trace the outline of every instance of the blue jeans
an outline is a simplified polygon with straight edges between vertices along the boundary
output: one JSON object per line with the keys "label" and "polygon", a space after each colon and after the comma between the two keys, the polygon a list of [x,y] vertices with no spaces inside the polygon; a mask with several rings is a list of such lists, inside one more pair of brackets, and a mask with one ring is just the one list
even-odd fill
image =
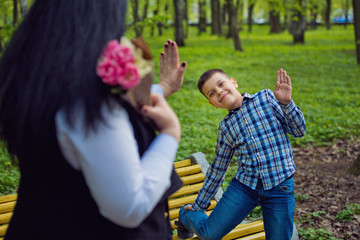
{"label": "blue jeans", "polygon": [[233,178],[229,186],[209,217],[204,212],[192,211],[185,212],[184,205],[179,212],[181,222],[185,225],[186,228],[194,232],[201,240],[220,239],[241,223],[244,219],[256,206],[260,205],[263,212],[263,219],[265,232],[267,240],[282,240],[291,239],[293,230],[293,222],[295,205],[294,184],[293,178],[287,179],[279,185],[269,190],[264,190],[260,181],[255,191],[237,180]]}

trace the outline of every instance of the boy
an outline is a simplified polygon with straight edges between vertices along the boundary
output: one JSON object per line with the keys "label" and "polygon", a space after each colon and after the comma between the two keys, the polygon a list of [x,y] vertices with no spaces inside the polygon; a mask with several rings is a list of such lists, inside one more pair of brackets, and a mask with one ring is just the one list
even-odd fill
{"label": "boy", "polygon": [[[240,94],[237,89],[238,85],[234,79],[228,77],[221,69],[212,69],[205,72],[199,79],[198,86],[201,93],[208,99],[209,103],[217,108],[224,108],[229,110],[228,115],[220,122],[216,148],[216,154],[212,164],[206,175],[206,179],[194,203],[182,207],[179,212],[178,231],[179,238],[184,239],[192,237],[195,232],[200,239],[220,239],[235,227],[258,205],[262,207],[265,232],[267,240],[283,240],[292,238],[295,202],[293,174],[295,173],[295,166],[287,133],[295,137],[302,137],[306,130],[305,119],[300,109],[296,106],[291,97],[292,90],[290,78],[284,70],[280,69],[277,73],[277,81],[274,91],[267,89],[252,95],[246,93]],[[211,200],[224,180],[224,176],[234,154],[239,165],[238,170],[227,189],[209,217],[203,212],[208,208]]]}

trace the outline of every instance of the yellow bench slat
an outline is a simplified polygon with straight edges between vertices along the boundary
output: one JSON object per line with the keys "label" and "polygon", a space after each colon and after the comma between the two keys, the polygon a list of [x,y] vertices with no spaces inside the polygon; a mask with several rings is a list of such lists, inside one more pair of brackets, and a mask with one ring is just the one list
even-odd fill
{"label": "yellow bench slat", "polygon": [[183,185],[187,185],[200,182],[203,182],[205,178],[204,174],[200,173],[197,173],[197,174],[181,177],[182,182],[183,180]]}
{"label": "yellow bench slat", "polygon": [[176,169],[182,167],[189,166],[191,165],[191,161],[190,159],[186,159],[181,161],[175,162],[174,163],[174,168]]}
{"label": "yellow bench slat", "polygon": [[8,224],[0,226],[0,235],[1,237],[5,236],[6,231],[8,227]]}
{"label": "yellow bench slat", "polygon": [[202,188],[203,184],[204,183],[198,183],[196,184],[185,186],[179,189],[178,191],[171,195],[170,196],[169,198],[175,198],[179,196],[182,196],[191,194],[196,193],[196,195],[201,188]]}
{"label": "yellow bench slat", "polygon": [[176,208],[188,203],[193,203],[196,199],[197,195],[192,195],[188,196],[174,199],[170,199],[168,202],[169,208],[170,209]]}
{"label": "yellow bench slat", "polygon": [[16,201],[12,201],[12,202],[1,203],[0,206],[0,214],[4,213],[11,212],[13,211],[16,203]]}
{"label": "yellow bench slat", "polygon": [[0,203],[3,203],[12,201],[16,201],[17,197],[17,194],[10,194],[12,195],[8,195],[0,196]]}
{"label": "yellow bench slat", "polygon": [[265,232],[262,232],[258,233],[244,237],[235,239],[238,240],[265,240]]}
{"label": "yellow bench slat", "polygon": [[223,238],[223,240],[227,240],[245,236],[263,231],[264,231],[263,221],[256,221],[254,222],[242,224],[239,225]]}
{"label": "yellow bench slat", "polygon": [[2,224],[9,223],[12,215],[14,213],[10,212],[8,213],[6,213],[0,214],[0,224]]}
{"label": "yellow bench slat", "polygon": [[186,166],[188,167],[183,167],[175,169],[175,170],[180,177],[195,174],[193,173],[197,173],[201,172],[201,166],[197,164],[196,165]]}

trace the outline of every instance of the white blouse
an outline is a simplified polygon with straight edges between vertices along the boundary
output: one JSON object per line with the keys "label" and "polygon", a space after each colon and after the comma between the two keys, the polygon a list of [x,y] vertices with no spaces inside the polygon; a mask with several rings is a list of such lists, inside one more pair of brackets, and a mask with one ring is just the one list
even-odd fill
{"label": "white blouse", "polygon": [[159,134],[140,159],[134,132],[127,113],[121,106],[113,104],[117,107],[111,111],[104,105],[101,110],[106,123],[100,123],[96,130],[90,130],[87,134],[85,133],[83,109],[79,106],[75,110],[74,128],[72,128],[66,123],[65,112],[59,111],[56,116],[57,136],[60,148],[66,159],[73,168],[82,172],[92,195],[96,202],[102,215],[111,221],[124,227],[133,228],[139,226],[144,219],[150,214],[164,193],[170,186],[170,178],[174,161],[178,147],[178,143],[175,138],[167,134]]}

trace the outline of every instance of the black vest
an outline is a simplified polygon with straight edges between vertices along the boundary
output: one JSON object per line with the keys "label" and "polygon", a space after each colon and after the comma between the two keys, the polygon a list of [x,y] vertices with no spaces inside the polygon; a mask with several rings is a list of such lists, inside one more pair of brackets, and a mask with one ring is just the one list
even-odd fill
{"label": "black vest", "polygon": [[[41,164],[28,164],[35,162],[30,159],[19,159],[20,164],[21,176],[17,203],[5,239],[10,240],[19,240],[23,239],[34,240],[72,240],[127,239],[171,239],[172,233],[168,215],[168,197],[182,186],[182,182],[174,170],[171,177],[171,185],[152,212],[139,227],[131,229],[122,227],[111,222],[101,215],[95,202],[90,193],[83,176],[80,172],[72,168],[63,157],[56,145],[52,151],[54,156]],[[142,116],[126,103],[123,104],[128,113],[135,133],[140,155],[144,153],[156,136],[151,124],[143,120]]]}

